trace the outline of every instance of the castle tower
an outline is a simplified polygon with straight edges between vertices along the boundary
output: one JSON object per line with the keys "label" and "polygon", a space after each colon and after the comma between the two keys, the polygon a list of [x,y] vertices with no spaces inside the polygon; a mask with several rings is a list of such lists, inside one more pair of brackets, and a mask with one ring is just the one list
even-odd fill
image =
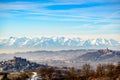
{"label": "castle tower", "polygon": [[103,50],[105,53],[109,53],[111,51],[107,48]]}

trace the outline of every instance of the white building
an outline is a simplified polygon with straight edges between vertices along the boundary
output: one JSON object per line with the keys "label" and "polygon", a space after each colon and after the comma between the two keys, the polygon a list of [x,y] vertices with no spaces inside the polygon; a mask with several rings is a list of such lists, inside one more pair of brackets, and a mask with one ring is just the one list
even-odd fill
{"label": "white building", "polygon": [[3,72],[3,68],[0,68],[0,72]]}

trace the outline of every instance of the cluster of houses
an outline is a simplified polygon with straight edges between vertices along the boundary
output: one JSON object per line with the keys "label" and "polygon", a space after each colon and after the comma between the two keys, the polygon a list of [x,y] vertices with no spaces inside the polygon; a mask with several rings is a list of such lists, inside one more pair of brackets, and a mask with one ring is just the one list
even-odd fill
{"label": "cluster of houses", "polygon": [[27,60],[20,57],[14,57],[13,59],[6,61],[1,61],[0,64],[0,71],[9,72],[18,72],[25,71],[34,70],[39,68],[43,66],[43,65],[38,64],[34,62],[27,61]]}

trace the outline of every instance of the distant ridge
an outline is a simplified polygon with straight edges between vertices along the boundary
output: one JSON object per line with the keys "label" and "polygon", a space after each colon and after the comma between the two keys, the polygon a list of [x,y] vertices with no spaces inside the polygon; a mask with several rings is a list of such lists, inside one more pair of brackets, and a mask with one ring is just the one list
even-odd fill
{"label": "distant ridge", "polygon": [[44,51],[46,50],[42,51],[35,51],[23,52],[19,52],[12,54],[0,54],[0,60],[2,61],[6,61],[11,60],[14,56],[18,56],[23,58],[21,59],[25,58],[23,59],[28,59],[33,62],[36,62],[40,64],[52,66],[67,67],[74,67],[79,68],[82,64],[89,63],[94,64],[92,65],[97,65],[99,63],[113,63],[120,62],[120,51],[114,50],[112,50],[107,48],[105,49],[85,49],[69,50],[53,51],[46,51],[48,50]]}
{"label": "distant ridge", "polygon": [[94,52],[89,52],[80,56],[74,60],[79,61],[91,61],[102,62],[100,61],[106,62],[104,61],[111,62],[120,62],[120,51],[116,51],[110,50],[107,48],[108,49],[104,49],[98,50]]}

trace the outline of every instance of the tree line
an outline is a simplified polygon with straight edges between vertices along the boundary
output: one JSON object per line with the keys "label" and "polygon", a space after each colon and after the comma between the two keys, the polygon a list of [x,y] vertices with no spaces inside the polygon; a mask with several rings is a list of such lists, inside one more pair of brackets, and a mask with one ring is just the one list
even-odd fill
{"label": "tree line", "polygon": [[[51,67],[44,67],[37,70],[36,71],[38,75],[39,78],[41,78],[37,80],[120,80],[120,62],[116,63],[118,64],[107,63],[109,64],[100,64],[95,67],[97,68],[91,68],[93,67],[89,64],[84,64],[80,69],[76,69],[72,67],[73,68],[67,68]],[[19,72],[16,74],[10,74],[6,76],[3,76],[3,79],[0,80],[26,80],[32,76],[33,75],[32,71],[30,72]]]}
{"label": "tree line", "polygon": [[97,65],[97,67],[95,69],[91,67],[91,65],[89,64],[85,64],[81,67],[83,68],[78,69],[72,68],[65,69],[67,70],[56,68],[51,67],[47,68],[41,68],[37,71],[39,75],[39,77],[40,77],[44,80],[120,80],[120,62],[115,65],[111,63],[107,64],[101,64]]}

